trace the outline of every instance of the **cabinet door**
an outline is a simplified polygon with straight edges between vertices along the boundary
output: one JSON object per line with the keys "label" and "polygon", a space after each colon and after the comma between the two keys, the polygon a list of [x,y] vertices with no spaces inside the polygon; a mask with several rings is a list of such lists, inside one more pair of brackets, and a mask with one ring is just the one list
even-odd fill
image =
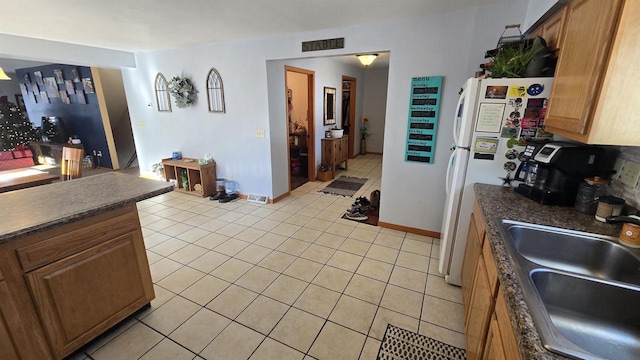
{"label": "cabinet door", "polygon": [[120,236],[89,249],[32,271],[25,275],[29,287],[43,324],[45,331],[56,357],[64,357],[153,299],[154,295],[142,239],[140,232],[135,231]]}
{"label": "cabinet door", "polygon": [[503,346],[497,319],[495,313],[491,316],[491,320],[486,342],[483,356],[483,360],[506,360],[508,359],[504,353]]}
{"label": "cabinet door", "polygon": [[478,235],[476,223],[476,214],[472,212],[469,228],[467,241],[461,275],[461,287],[463,298],[465,321],[465,325],[468,321],[473,283],[478,260],[481,253],[481,240]]}
{"label": "cabinet door", "polygon": [[[4,317],[2,309],[0,309],[0,359],[18,359],[18,356],[12,340],[10,336],[10,333],[6,326],[6,321]],[[4,281],[0,281],[0,296],[8,296],[8,289]]]}
{"label": "cabinet door", "polygon": [[509,318],[509,315],[502,288],[500,288],[496,297],[495,314],[498,326],[500,330],[501,342],[505,357],[510,360],[522,360],[522,358],[512,325]]}
{"label": "cabinet door", "polygon": [[563,43],[560,52],[545,124],[550,132],[559,129],[557,133],[563,135],[563,131],[570,134],[587,135],[589,128],[589,121],[598,96],[598,92],[610,49],[617,18],[618,10],[621,0],[602,1],[598,0],[576,0],[569,3],[565,26]]}
{"label": "cabinet door", "polygon": [[484,261],[481,255],[476,268],[476,275],[474,280],[470,304],[471,304],[469,316],[469,320],[465,328],[467,351],[467,359],[472,360],[481,359],[484,351],[484,346],[489,326],[490,318],[494,308],[494,299],[491,292]]}
{"label": "cabinet door", "polygon": [[565,6],[557,12],[541,25],[541,30],[538,35],[542,37],[546,42],[548,47],[554,51],[556,51],[562,47],[563,41],[563,31],[564,24],[566,19],[567,7]]}

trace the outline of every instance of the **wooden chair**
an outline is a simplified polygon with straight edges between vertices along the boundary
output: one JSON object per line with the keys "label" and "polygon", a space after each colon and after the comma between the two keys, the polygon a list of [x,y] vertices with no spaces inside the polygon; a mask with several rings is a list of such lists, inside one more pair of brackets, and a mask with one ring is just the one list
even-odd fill
{"label": "wooden chair", "polygon": [[63,147],[61,165],[61,180],[64,181],[82,177],[82,165],[84,154],[84,150],[79,148]]}

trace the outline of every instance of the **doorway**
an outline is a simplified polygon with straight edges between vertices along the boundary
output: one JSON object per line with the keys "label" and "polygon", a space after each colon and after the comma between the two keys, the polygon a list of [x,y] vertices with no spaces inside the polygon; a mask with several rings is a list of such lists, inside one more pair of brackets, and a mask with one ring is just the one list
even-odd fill
{"label": "doorway", "polygon": [[287,140],[289,176],[289,192],[309,181],[315,181],[315,164],[314,109],[314,79],[315,75],[314,71],[289,66],[285,66],[286,118]]}
{"label": "doorway", "polygon": [[356,107],[356,96],[357,80],[356,78],[342,75],[342,127],[344,130],[344,134],[348,136],[348,158],[351,159],[355,157],[354,147],[355,133],[357,132],[355,119]]}

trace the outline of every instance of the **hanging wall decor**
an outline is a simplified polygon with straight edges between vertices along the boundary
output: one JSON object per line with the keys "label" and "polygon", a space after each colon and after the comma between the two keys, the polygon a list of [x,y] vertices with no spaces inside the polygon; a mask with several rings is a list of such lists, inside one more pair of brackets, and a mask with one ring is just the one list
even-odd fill
{"label": "hanging wall decor", "polygon": [[209,112],[220,113],[225,113],[224,89],[221,77],[219,73],[215,68],[211,68],[207,77],[207,93],[209,109]]}
{"label": "hanging wall decor", "polygon": [[186,108],[196,103],[197,97],[197,91],[194,87],[190,79],[185,77],[174,76],[171,80],[169,84],[169,90],[170,94],[174,96],[176,104],[179,108]]}
{"label": "hanging wall decor", "polygon": [[168,89],[168,84],[163,74],[159,72],[156,76],[155,83],[155,90],[157,105],[157,110],[160,112],[170,112],[172,111],[171,107],[169,94]]}

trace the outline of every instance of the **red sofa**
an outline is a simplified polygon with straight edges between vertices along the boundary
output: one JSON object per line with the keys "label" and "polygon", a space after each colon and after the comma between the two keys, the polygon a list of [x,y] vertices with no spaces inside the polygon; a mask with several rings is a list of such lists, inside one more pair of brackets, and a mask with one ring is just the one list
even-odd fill
{"label": "red sofa", "polygon": [[33,158],[33,153],[27,146],[17,148],[13,151],[0,151],[0,171],[33,166],[35,165]]}

